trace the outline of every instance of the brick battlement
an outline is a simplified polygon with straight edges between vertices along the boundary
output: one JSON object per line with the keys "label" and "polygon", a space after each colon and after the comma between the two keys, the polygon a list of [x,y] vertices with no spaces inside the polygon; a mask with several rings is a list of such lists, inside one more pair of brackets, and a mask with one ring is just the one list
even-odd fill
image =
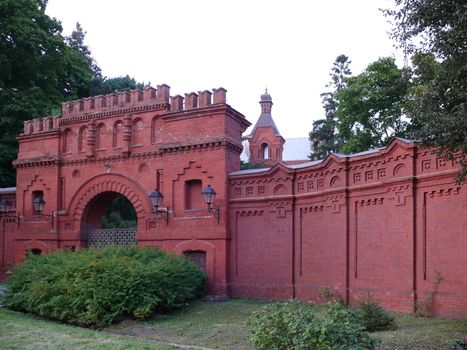
{"label": "brick battlement", "polygon": [[103,112],[129,107],[152,104],[168,104],[169,102],[170,87],[167,84],[157,85],[157,89],[149,86],[141,90],[138,89],[122,92],[96,96],[68,102],[62,103],[62,118],[69,118],[84,114],[91,114]]}
{"label": "brick battlement", "polygon": [[24,121],[24,131],[22,135],[27,135],[51,131],[55,131],[59,129],[59,125],[61,118],[60,116],[49,116],[47,117]]}
{"label": "brick battlement", "polygon": [[62,103],[61,112],[61,116],[52,116],[24,121],[24,131],[23,135],[27,135],[58,130],[60,125],[80,120],[86,119],[96,114],[100,115],[102,114],[117,113],[121,110],[125,109],[137,111],[163,107],[171,111],[178,112],[200,108],[207,107],[213,104],[221,104],[226,103],[226,90],[221,87],[211,91],[207,90],[201,91],[197,94],[194,92],[186,93],[184,98],[180,95],[170,96],[170,88],[167,84],[157,85],[157,89],[149,86],[141,90],[137,89],[123,92],[96,96],[81,99]]}

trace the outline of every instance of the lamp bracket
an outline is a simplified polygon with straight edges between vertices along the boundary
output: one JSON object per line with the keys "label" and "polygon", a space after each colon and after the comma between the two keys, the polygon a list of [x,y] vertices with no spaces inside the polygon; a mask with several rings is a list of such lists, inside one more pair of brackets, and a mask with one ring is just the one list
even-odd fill
{"label": "lamp bracket", "polygon": [[156,221],[163,220],[161,219],[165,220],[166,224],[167,225],[168,225],[169,217],[169,207],[162,208],[158,207],[156,207],[155,206],[154,211],[156,215]]}
{"label": "lamp bracket", "polygon": [[209,203],[208,207],[208,211],[212,213],[217,220],[218,225],[220,222],[220,204],[217,204],[217,206],[213,208]]}

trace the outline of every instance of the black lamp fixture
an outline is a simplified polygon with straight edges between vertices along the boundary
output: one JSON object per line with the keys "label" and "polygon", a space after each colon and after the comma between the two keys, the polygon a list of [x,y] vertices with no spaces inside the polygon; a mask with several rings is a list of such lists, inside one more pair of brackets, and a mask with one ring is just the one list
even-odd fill
{"label": "black lamp fixture", "polygon": [[32,202],[34,210],[34,212],[38,215],[42,215],[42,213],[46,203],[42,197],[38,196],[39,197],[35,197]]}
{"label": "black lamp fixture", "polygon": [[219,214],[220,210],[220,206],[219,204],[214,208],[210,206],[214,203],[215,198],[217,194],[215,190],[209,185],[208,186],[208,187],[203,190],[202,193],[203,198],[204,202],[208,205],[208,211],[212,213],[215,218],[217,218],[217,222],[219,225],[220,219]]}
{"label": "black lamp fixture", "polygon": [[168,223],[169,211],[169,207],[163,208],[160,207],[163,201],[164,195],[156,188],[149,196],[152,206],[153,210],[157,215],[158,220],[161,219],[165,219],[166,223],[167,225]]}
{"label": "black lamp fixture", "polygon": [[50,223],[51,223],[53,227],[53,213],[51,214],[44,214],[43,211],[46,203],[42,196],[36,196],[38,197],[34,197],[32,203],[34,211],[34,215],[42,217],[46,219],[46,221],[49,221],[48,218],[50,218]]}

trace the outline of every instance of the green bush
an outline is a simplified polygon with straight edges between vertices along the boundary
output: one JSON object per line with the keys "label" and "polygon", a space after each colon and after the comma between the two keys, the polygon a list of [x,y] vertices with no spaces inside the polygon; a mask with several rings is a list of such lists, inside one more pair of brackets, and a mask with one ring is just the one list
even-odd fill
{"label": "green bush", "polygon": [[319,308],[309,304],[305,304],[294,301],[284,303],[275,303],[267,305],[259,312],[255,313],[248,321],[250,340],[255,349],[262,350],[332,350],[351,350],[375,349],[376,341],[371,338],[360,322],[357,316],[349,309],[344,307],[338,303],[331,303]]}
{"label": "green bush", "polygon": [[184,305],[186,301],[203,295],[206,276],[198,268],[184,257],[169,254],[157,249],[132,247],[128,248],[108,247],[101,249],[82,249],[76,252],[60,251],[50,254],[29,257],[24,263],[14,268],[12,275],[8,281],[8,289],[3,303],[8,307],[15,310],[29,312],[47,318],[89,327],[99,327],[116,321],[126,314],[139,318],[145,318],[155,312],[165,311]]}
{"label": "green bush", "polygon": [[368,299],[360,304],[357,310],[357,314],[361,320],[361,322],[367,331],[371,332],[390,329],[394,324],[394,317],[385,310],[378,304],[372,300]]}
{"label": "green bush", "polygon": [[461,340],[455,341],[457,342],[448,349],[450,350],[466,350],[467,348],[467,335],[464,335]]}

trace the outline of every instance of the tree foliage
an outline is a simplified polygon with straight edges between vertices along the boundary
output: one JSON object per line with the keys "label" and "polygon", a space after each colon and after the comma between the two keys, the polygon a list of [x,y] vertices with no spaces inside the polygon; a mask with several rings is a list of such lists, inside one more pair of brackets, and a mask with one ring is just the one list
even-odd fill
{"label": "tree foliage", "polygon": [[138,82],[133,78],[128,75],[124,76],[109,78],[106,77],[102,79],[99,86],[94,86],[93,95],[107,94],[116,92],[121,91],[127,91],[133,89],[141,89],[148,85],[143,82]]}
{"label": "tree foliage", "polygon": [[331,80],[326,87],[331,88],[331,91],[325,92],[321,94],[322,104],[325,111],[325,118],[317,120],[313,122],[313,129],[309,135],[312,146],[312,152],[310,156],[311,160],[323,159],[332,152],[337,152],[340,147],[337,130],[337,114],[338,102],[336,98],[339,91],[346,87],[345,79],[351,75],[350,64],[351,62],[347,56],[343,55],[339,55],[333,64],[330,75]]}
{"label": "tree foliage", "polygon": [[395,0],[396,8],[384,12],[392,20],[393,26],[392,37],[405,49],[407,54],[414,54],[412,60],[415,67],[417,84],[415,88],[411,90],[409,108],[408,112],[415,126],[412,132],[412,137],[422,145],[438,147],[439,153],[448,159],[460,161],[462,172],[457,180],[464,181],[467,174],[466,154],[467,150],[467,3],[463,0]]}
{"label": "tree foliage", "polygon": [[[91,55],[91,51],[85,42],[86,33],[78,21],[77,24],[70,36],[66,37],[66,42],[71,49],[81,58],[81,63],[84,63],[87,68],[87,75],[84,80],[82,86],[80,86],[77,95],[78,98],[89,96],[103,95],[121,91],[125,91],[138,88],[144,88],[145,84],[138,82],[133,78],[128,75],[110,78],[102,75],[102,72],[96,61]],[[80,64],[77,61],[77,66]]]}
{"label": "tree foliage", "polygon": [[0,0],[0,187],[15,186],[15,173],[11,162],[16,158],[18,147],[15,138],[21,133],[23,121],[57,113],[63,101],[86,97],[95,94],[102,94],[144,86],[129,77],[106,78],[101,76],[101,71],[84,42],[86,32],[78,23],[71,35],[65,39],[62,35],[62,28],[59,21],[45,14],[47,0]]}
{"label": "tree foliage", "polygon": [[101,223],[102,228],[131,228],[136,227],[137,222],[137,218],[135,210],[133,206],[129,200],[124,196],[119,194],[111,202],[102,218]]}
{"label": "tree foliage", "polygon": [[0,186],[14,185],[15,175],[10,163],[16,158],[17,150],[16,136],[22,131],[22,121],[33,118],[47,115],[58,108],[64,99],[78,98],[91,75],[85,61],[69,47],[61,34],[62,28],[59,22],[45,14],[46,0],[0,0]]}
{"label": "tree foliage", "polygon": [[66,42],[71,49],[79,56],[82,64],[86,66],[87,75],[85,80],[80,88],[76,97],[80,98],[92,95],[96,95],[100,93],[98,90],[102,84],[103,79],[100,68],[95,60],[91,55],[91,52],[89,48],[85,43],[85,39],[86,33],[78,21],[70,36],[66,37]]}
{"label": "tree foliage", "polygon": [[46,1],[32,0],[1,0],[0,5],[0,156],[0,186],[14,185],[14,173],[11,168],[11,162],[15,158],[17,149],[15,138],[21,130],[21,121],[27,119],[32,116],[36,117],[50,113],[53,107],[57,106],[62,98],[66,83],[67,49],[61,36],[61,27],[59,22],[44,15]]}
{"label": "tree foliage", "polygon": [[408,123],[404,118],[406,107],[405,97],[408,91],[409,85],[408,75],[406,71],[397,67],[394,58],[382,58],[370,64],[360,75],[346,79],[347,87],[340,90],[337,95],[338,107],[337,111],[338,119],[339,137],[343,143],[341,149],[342,153],[352,153],[366,150],[372,148],[384,146],[395,136],[406,136]]}

